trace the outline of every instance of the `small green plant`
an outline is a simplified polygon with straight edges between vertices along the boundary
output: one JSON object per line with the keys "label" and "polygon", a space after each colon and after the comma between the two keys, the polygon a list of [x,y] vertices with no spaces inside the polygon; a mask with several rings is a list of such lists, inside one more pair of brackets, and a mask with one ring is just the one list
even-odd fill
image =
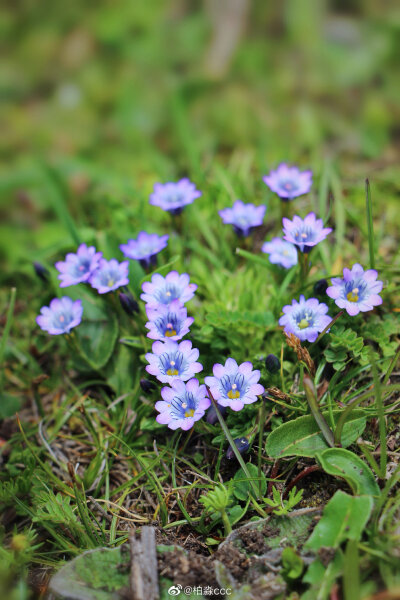
{"label": "small green plant", "polygon": [[219,513],[223,522],[225,530],[225,534],[228,535],[232,530],[231,524],[228,517],[227,510],[228,507],[231,503],[231,491],[230,487],[227,487],[220,483],[214,489],[209,491],[206,495],[201,496],[200,501],[209,512],[215,512]]}
{"label": "small green plant", "polygon": [[287,515],[301,500],[303,495],[303,490],[297,491],[295,485],[290,491],[287,499],[284,499],[282,494],[278,490],[275,486],[272,489],[273,499],[264,498],[265,503],[273,509],[273,513],[279,516]]}

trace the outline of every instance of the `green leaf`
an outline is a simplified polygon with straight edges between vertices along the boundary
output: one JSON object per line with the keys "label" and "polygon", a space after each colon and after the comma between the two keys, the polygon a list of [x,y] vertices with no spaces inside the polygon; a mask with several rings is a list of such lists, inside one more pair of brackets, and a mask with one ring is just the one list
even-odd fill
{"label": "green leaf", "polygon": [[283,576],[290,580],[296,579],[300,577],[302,573],[304,568],[304,564],[302,559],[296,552],[294,548],[290,547],[285,547],[282,553]]}
{"label": "green leaf", "polygon": [[343,448],[331,448],[317,455],[317,459],[326,473],[345,479],[355,494],[362,495],[366,495],[379,496],[380,491],[373,474],[368,465],[358,456],[352,452]]}
{"label": "green leaf", "polygon": [[302,580],[305,583],[311,584],[311,588],[301,596],[302,600],[327,600],[330,596],[330,592],[335,581],[340,575],[343,569],[343,553],[339,548],[334,557],[326,567],[319,559],[314,560],[311,564]]}
{"label": "green leaf", "polygon": [[370,496],[351,496],[340,490],[338,490],[326,505],[321,518],[305,545],[307,549],[317,550],[322,547],[330,547],[337,548],[344,541],[348,539],[359,541],[370,516],[373,506],[373,498]]}
{"label": "green leaf", "polygon": [[[287,456],[295,456],[314,457],[319,453],[327,449],[328,445],[312,415],[306,415],[283,424],[272,431],[267,440],[266,449],[268,455],[273,458],[281,458]],[[366,416],[364,411],[360,410],[354,410],[351,414],[350,419],[345,423],[341,441],[343,447],[347,447],[357,439],[362,433],[366,425]],[[335,411],[333,418],[336,425],[341,413]],[[323,413],[325,418],[328,420],[330,415]]]}
{"label": "green leaf", "polygon": [[79,347],[81,352],[92,368],[99,369],[106,365],[113,353],[118,334],[118,323],[115,313],[107,303],[107,299],[94,297],[79,289],[78,291],[68,290],[68,296],[81,298],[83,307],[82,323],[74,330]]}
{"label": "green leaf", "polygon": [[[233,484],[233,495],[240,500],[244,501],[248,499],[251,488],[251,484],[244,471],[240,468],[236,473],[234,477],[231,481]],[[250,463],[246,465],[250,475],[254,480],[257,487],[259,486],[258,470],[257,466]],[[265,495],[267,486],[265,477],[262,472],[261,483],[261,495]]]}
{"label": "green leaf", "polygon": [[144,351],[143,342],[141,338],[139,337],[130,336],[126,336],[126,337],[120,339],[119,341],[120,343],[125,345],[131,347]]}

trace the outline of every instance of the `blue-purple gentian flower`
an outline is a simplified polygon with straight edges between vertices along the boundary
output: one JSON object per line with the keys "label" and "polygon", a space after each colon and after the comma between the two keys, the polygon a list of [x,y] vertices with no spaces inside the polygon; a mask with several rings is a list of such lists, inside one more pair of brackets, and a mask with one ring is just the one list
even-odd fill
{"label": "blue-purple gentian flower", "polygon": [[76,253],[68,253],[65,258],[65,261],[60,261],[55,264],[56,269],[61,273],[57,276],[61,280],[60,287],[66,287],[88,281],[93,272],[97,269],[100,260],[102,256],[102,252],[97,252],[94,246],[89,247],[83,243],[78,248]]}
{"label": "blue-purple gentian flower", "polygon": [[262,225],[263,220],[266,209],[265,205],[256,206],[252,204],[245,204],[240,200],[236,200],[232,207],[225,208],[219,211],[219,214],[225,224],[231,224],[238,236],[247,237],[253,228]]}
{"label": "blue-purple gentian flower", "polygon": [[277,264],[287,269],[288,269],[296,265],[298,261],[298,257],[296,248],[293,244],[275,236],[271,241],[263,243],[262,252],[269,254],[269,259],[272,264]]}
{"label": "blue-purple gentian flower", "polygon": [[302,172],[295,166],[291,167],[284,163],[280,164],[276,170],[272,170],[268,175],[263,177],[264,183],[283,200],[287,201],[309,192],[312,185],[312,171],[308,170]]}
{"label": "blue-purple gentian flower", "polygon": [[115,259],[108,260],[101,259],[97,270],[92,275],[89,280],[89,282],[93,288],[97,289],[98,293],[101,294],[107,293],[120,287],[128,285],[129,281],[128,277],[129,265],[129,261],[124,261],[120,263]]}
{"label": "blue-purple gentian flower", "polygon": [[155,308],[146,307],[147,315],[149,319],[145,326],[149,331],[147,335],[150,339],[166,341],[169,339],[175,341],[179,340],[189,332],[189,329],[194,320],[192,317],[187,317],[187,313],[186,309],[179,300],[174,300],[170,305],[160,304]]}
{"label": "blue-purple gentian flower", "polygon": [[354,264],[351,270],[347,268],[343,268],[343,278],[331,278],[332,286],[328,287],[326,291],[327,295],[334,300],[338,307],[346,310],[349,315],[354,316],[361,312],[366,312],[371,310],[376,306],[382,304],[382,299],[379,295],[382,289],[383,285],[382,281],[377,280],[378,274],[376,270],[370,269],[365,271],[360,264]]}
{"label": "blue-purple gentian flower", "polygon": [[210,400],[206,397],[207,391],[205,385],[200,385],[197,379],[192,378],[186,383],[176,378],[171,384],[171,387],[166,387],[162,388],[161,393],[163,400],[156,402],[155,407],[160,414],[156,417],[157,422],[163,424],[168,425],[169,429],[175,430],[179,428],[183,430],[189,430],[194,424],[197,421],[203,417],[206,409],[210,406]]}
{"label": "blue-purple gentian flower", "polygon": [[138,234],[137,239],[129,239],[127,243],[119,246],[122,252],[127,258],[139,261],[142,267],[147,268],[152,265],[156,265],[156,255],[167,246],[169,235],[158,236],[157,234],[149,234],[143,231]]}
{"label": "blue-purple gentian flower", "polygon": [[315,298],[307,299],[301,294],[299,303],[294,299],[291,305],[284,306],[282,310],[284,314],[279,320],[279,325],[283,326],[286,334],[293,334],[302,341],[314,342],[322,331],[328,326],[331,321],[331,317],[327,314],[328,310],[328,305],[321,303]]}
{"label": "blue-purple gentian flower", "polygon": [[157,377],[158,380],[163,383],[170,383],[176,378],[186,381],[202,370],[203,366],[198,362],[196,362],[199,357],[199,350],[192,347],[192,341],[186,340],[179,343],[169,340],[167,342],[155,341],[152,346],[152,353],[147,353],[145,357],[149,364],[146,368],[147,372]]}
{"label": "blue-purple gentian flower", "polygon": [[311,212],[303,220],[298,216],[294,216],[292,220],[285,218],[282,219],[283,225],[284,239],[289,242],[296,245],[302,252],[309,252],[313,247],[326,238],[327,235],[332,232],[332,228],[324,228],[322,219],[317,219],[315,213]]}
{"label": "blue-purple gentian flower", "polygon": [[169,305],[175,300],[179,300],[181,304],[188,302],[193,296],[197,288],[196,284],[190,283],[190,278],[188,274],[180,274],[176,271],[172,271],[164,277],[157,273],[153,275],[150,282],[144,282],[142,286],[143,293],[140,298],[145,302],[147,308],[155,308],[160,304]]}
{"label": "blue-purple gentian flower", "polygon": [[205,377],[205,383],[210,389],[212,396],[220,405],[229,407],[235,411],[239,411],[243,408],[245,404],[250,404],[257,401],[257,397],[264,392],[264,387],[258,383],[260,376],[260,370],[253,370],[253,366],[251,362],[245,362],[239,365],[233,358],[228,358],[224,366],[218,363],[213,366],[213,376]]}
{"label": "blue-purple gentian flower", "polygon": [[82,317],[83,309],[81,300],[74,300],[66,296],[61,298],[54,298],[50,303],[49,307],[45,306],[40,309],[40,314],[35,320],[42,330],[46,331],[52,335],[68,334],[72,329],[80,324]]}
{"label": "blue-purple gentian flower", "polygon": [[163,184],[159,183],[155,183],[153,192],[150,196],[149,200],[150,204],[157,206],[175,215],[180,214],[185,206],[192,203],[195,199],[200,197],[202,194],[189,179],[184,178],[177,182],[170,182]]}

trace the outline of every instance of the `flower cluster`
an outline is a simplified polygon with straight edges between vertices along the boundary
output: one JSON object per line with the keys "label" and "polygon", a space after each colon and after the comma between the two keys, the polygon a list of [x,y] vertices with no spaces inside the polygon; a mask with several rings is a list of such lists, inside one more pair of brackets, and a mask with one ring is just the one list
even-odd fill
{"label": "flower cluster", "polygon": [[[238,364],[233,357],[227,358],[224,365],[218,363],[213,365],[213,375],[206,377],[202,385],[196,377],[204,368],[198,360],[200,354],[189,339],[181,341],[189,332],[195,318],[188,316],[186,304],[194,297],[197,287],[188,274],[171,271],[165,276],[155,273],[142,284],[141,298],[145,304],[147,337],[154,340],[151,352],[146,353],[146,371],[166,386],[161,389],[162,400],[156,402],[157,422],[173,429],[189,430],[203,416],[213,400],[213,405],[207,417],[208,423],[215,423],[218,404],[222,413],[228,408],[238,411],[255,402],[264,392],[264,388],[259,382],[261,374],[249,361]],[[81,244],[75,253],[68,253],[63,261],[56,262],[55,266],[59,273],[60,288],[87,283],[101,295],[129,285],[129,260],[120,262],[114,258],[107,260],[92,246]],[[311,212],[305,218],[295,215],[293,219],[283,218],[283,237],[275,237],[263,244],[261,251],[269,255],[270,263],[289,269],[300,263],[302,275],[306,276],[309,260],[306,255],[333,231]],[[314,288],[316,296],[325,294],[350,315],[371,310],[382,303],[380,295],[383,285],[374,269],[364,271],[361,265],[357,264],[343,270],[343,278],[333,278],[329,287],[325,280],[318,282]],[[333,322],[326,303],[302,295],[283,307],[279,323],[287,334],[292,334],[302,341],[315,342],[321,333],[327,331]],[[49,306],[42,307],[36,322],[42,329],[53,335],[68,334],[81,322],[83,312],[82,301],[63,296],[52,300]],[[156,183],[148,201],[175,216],[202,194],[186,177],[177,182]],[[291,200],[310,191],[312,183],[312,172],[282,164],[264,178],[264,182],[283,200]],[[125,258],[138,261],[145,270],[155,265],[157,256],[168,244],[169,236],[141,231],[136,237],[119,246]],[[238,235],[248,237],[255,227],[262,225],[266,209],[264,205],[257,206],[237,200],[232,206],[218,211],[223,222],[231,225]],[[129,316],[141,311],[128,288],[119,293],[120,304]],[[270,353],[265,362],[268,373],[275,374],[281,367],[280,360]],[[143,379],[140,386],[147,393],[156,388],[153,382]],[[42,279],[47,281],[49,273],[39,264],[35,269]],[[240,438],[245,446],[248,438]]]}

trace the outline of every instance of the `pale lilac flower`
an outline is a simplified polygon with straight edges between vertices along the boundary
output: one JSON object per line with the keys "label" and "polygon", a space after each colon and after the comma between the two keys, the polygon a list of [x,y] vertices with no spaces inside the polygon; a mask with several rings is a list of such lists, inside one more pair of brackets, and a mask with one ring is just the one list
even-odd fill
{"label": "pale lilac flower", "polygon": [[152,346],[152,353],[147,353],[145,357],[149,364],[146,368],[147,372],[157,377],[157,379],[163,383],[170,383],[176,378],[186,381],[202,370],[203,366],[198,362],[196,362],[199,357],[199,350],[192,347],[192,342],[188,340],[183,341],[178,344],[177,342],[168,340],[167,342],[155,341]]}
{"label": "pale lilac flower", "polygon": [[56,269],[60,272],[59,279],[61,280],[60,287],[65,287],[88,281],[93,272],[97,269],[100,260],[102,256],[102,252],[97,252],[94,246],[89,247],[83,243],[78,248],[76,253],[68,253],[65,258],[65,261],[60,261],[55,264]]}
{"label": "pale lilac flower", "polygon": [[291,305],[284,306],[282,310],[284,314],[279,320],[279,325],[283,326],[286,334],[292,333],[302,341],[314,342],[322,331],[328,326],[332,319],[327,313],[329,309],[327,305],[319,302],[316,298],[306,300],[302,294],[299,302],[293,300]]}
{"label": "pale lilac flower", "polygon": [[156,417],[157,423],[166,424],[170,429],[175,430],[179,428],[183,430],[189,430],[194,424],[197,421],[203,417],[206,409],[210,406],[210,400],[206,397],[207,391],[205,385],[200,385],[197,380],[193,378],[185,384],[182,380],[176,379],[172,381],[171,386],[162,388],[161,393],[163,400],[156,402],[155,407],[160,414]]}
{"label": "pale lilac flower", "polygon": [[250,204],[245,204],[240,200],[236,200],[232,208],[230,207],[220,210],[219,213],[224,223],[233,225],[234,230],[239,236],[247,237],[253,228],[262,225],[263,220],[266,209],[265,205],[257,206]]}
{"label": "pale lilac flower", "polygon": [[332,298],[339,307],[346,310],[350,316],[356,315],[360,312],[366,312],[371,310],[376,306],[382,304],[382,299],[379,295],[383,286],[383,282],[377,279],[378,275],[377,271],[372,269],[364,271],[360,264],[354,264],[351,270],[347,268],[343,268],[343,279],[339,278],[331,278],[332,286],[328,287],[326,291],[327,295]]}
{"label": "pale lilac flower", "polygon": [[104,259],[101,259],[97,270],[92,275],[89,280],[89,282],[93,288],[97,289],[99,294],[107,293],[116,289],[122,286],[128,285],[129,281],[128,277],[129,265],[129,261],[124,261],[120,263],[115,259],[108,261]]}
{"label": "pale lilac flower", "polygon": [[175,300],[179,300],[181,304],[188,302],[193,296],[197,288],[196,284],[190,283],[190,278],[188,274],[180,274],[176,271],[172,271],[164,277],[157,273],[153,275],[150,282],[144,282],[142,286],[143,294],[141,294],[141,299],[146,302],[147,308],[155,308],[160,304],[169,305]]}
{"label": "pale lilac flower", "polygon": [[186,205],[193,203],[194,200],[202,195],[202,194],[189,179],[184,178],[177,182],[170,182],[163,184],[159,183],[155,183],[153,192],[150,196],[149,202],[153,205],[158,206],[164,210],[176,215],[180,213]]}
{"label": "pale lilac flower", "polygon": [[292,221],[287,218],[282,218],[283,225],[284,239],[289,242],[296,245],[303,252],[309,252],[311,248],[326,238],[327,235],[332,232],[332,228],[324,228],[322,219],[317,219],[315,214],[311,212],[303,219],[295,215]]}
{"label": "pale lilac flower", "polygon": [[137,239],[129,239],[127,243],[120,245],[120,249],[127,258],[139,261],[140,264],[145,268],[156,264],[156,255],[167,246],[169,235],[158,236],[157,234],[149,234],[143,231],[138,234]]}
{"label": "pale lilac flower", "polygon": [[46,331],[52,335],[68,334],[71,330],[73,328],[80,324],[82,317],[83,309],[81,300],[74,301],[70,298],[65,296],[61,298],[54,298],[50,303],[49,307],[45,306],[40,309],[40,314],[35,320],[42,330]]}
{"label": "pale lilac flower", "polygon": [[298,258],[296,247],[292,244],[280,238],[276,237],[270,241],[263,244],[262,248],[262,252],[269,254],[269,259],[272,264],[278,264],[282,266],[287,270],[297,264]]}
{"label": "pale lilac flower", "polygon": [[169,305],[161,304],[154,308],[146,308],[147,315],[149,319],[145,326],[150,332],[146,335],[151,339],[167,341],[168,339],[176,341],[185,336],[189,331],[189,329],[194,320],[192,317],[187,317],[187,312],[185,307],[183,307],[179,300],[175,300]]}
{"label": "pale lilac flower", "polygon": [[205,378],[205,383],[210,389],[212,396],[220,405],[229,407],[235,411],[239,411],[243,408],[245,404],[250,404],[257,401],[257,396],[261,395],[264,391],[264,387],[258,383],[260,376],[260,370],[253,370],[252,362],[244,362],[238,366],[237,362],[232,358],[228,358],[224,366],[218,363],[213,366],[213,376]]}
{"label": "pale lilac flower", "polygon": [[268,176],[264,176],[263,180],[265,184],[283,200],[289,200],[309,192],[312,185],[312,171],[309,170],[301,172],[297,167],[289,167],[286,163],[281,163],[276,170],[272,170]]}

